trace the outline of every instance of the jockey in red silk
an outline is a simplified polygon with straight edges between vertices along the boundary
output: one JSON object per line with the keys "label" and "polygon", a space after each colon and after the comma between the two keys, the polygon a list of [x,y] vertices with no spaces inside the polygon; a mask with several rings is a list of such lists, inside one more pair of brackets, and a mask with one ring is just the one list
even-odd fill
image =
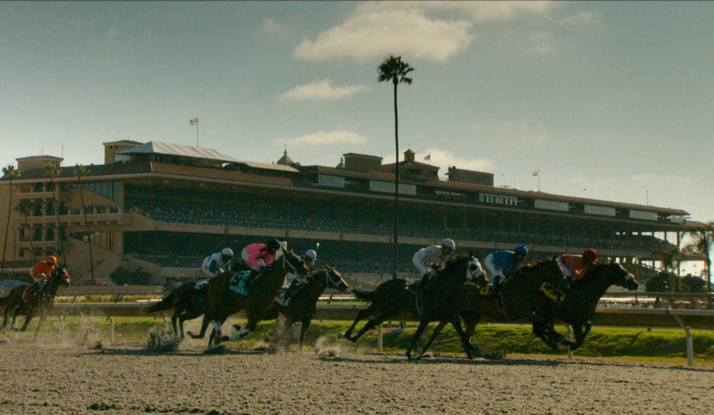
{"label": "jockey in red silk", "polygon": [[599,257],[597,251],[591,248],[585,250],[582,255],[572,254],[564,254],[557,258],[557,261],[563,271],[564,277],[561,281],[561,284],[566,285],[571,281],[575,281],[582,280],[587,270]]}

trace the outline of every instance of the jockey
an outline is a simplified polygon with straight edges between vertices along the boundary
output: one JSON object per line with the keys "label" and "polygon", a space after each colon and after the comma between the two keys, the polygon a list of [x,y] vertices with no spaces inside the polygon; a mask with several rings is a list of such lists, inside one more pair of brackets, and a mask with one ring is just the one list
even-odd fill
{"label": "jockey", "polygon": [[[233,257],[233,251],[229,248],[225,247],[221,252],[210,255],[204,259],[201,268],[204,274],[210,279],[226,271]],[[208,281],[204,281],[194,286],[197,291],[203,289],[208,283]]]}
{"label": "jockey", "polygon": [[226,271],[228,265],[233,257],[233,251],[229,248],[225,247],[221,252],[213,254],[205,258],[202,264],[202,270],[209,278],[213,278],[218,274],[222,273]]}
{"label": "jockey", "polygon": [[50,256],[44,261],[40,261],[36,262],[30,270],[30,276],[35,280],[33,287],[38,288],[42,286],[45,282],[47,277],[49,277],[55,270],[58,265],[57,258],[54,256]]}
{"label": "jockey", "polygon": [[558,257],[557,261],[563,271],[564,276],[560,282],[563,287],[567,286],[573,280],[577,281],[583,279],[586,271],[599,257],[597,251],[591,248],[584,250],[583,255],[569,254],[565,254]]}
{"label": "jockey", "polygon": [[420,275],[422,276],[417,287],[421,292],[426,285],[432,272],[442,266],[454,251],[456,246],[454,241],[450,239],[445,239],[441,246],[435,245],[429,246],[421,249],[415,253],[412,260]]}
{"label": "jockey", "polygon": [[[299,288],[303,284],[307,283],[307,279],[305,277],[301,277],[292,272],[286,274],[287,289],[281,291],[276,299],[277,304],[284,306],[287,299],[291,297]],[[317,254],[315,250],[309,249],[301,258],[310,272],[313,270],[316,264]]]}
{"label": "jockey", "polygon": [[519,245],[512,251],[503,250],[494,252],[487,256],[484,262],[485,267],[491,279],[492,285],[491,296],[497,296],[500,288],[500,283],[505,277],[517,274],[517,266],[528,256],[528,248],[524,245]]}
{"label": "jockey", "polygon": [[257,243],[249,244],[242,250],[241,255],[242,258],[249,267],[254,271],[259,271],[264,268],[272,266],[276,252],[282,247],[281,243],[276,239],[272,239],[267,244]]}

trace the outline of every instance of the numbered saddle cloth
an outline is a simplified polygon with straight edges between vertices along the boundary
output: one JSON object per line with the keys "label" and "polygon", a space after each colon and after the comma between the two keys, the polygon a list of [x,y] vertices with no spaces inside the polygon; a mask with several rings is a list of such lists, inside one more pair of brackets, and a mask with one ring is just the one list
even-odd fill
{"label": "numbered saddle cloth", "polygon": [[230,283],[230,289],[241,295],[248,296],[246,285],[248,278],[250,274],[250,271],[243,271],[236,274],[231,278]]}
{"label": "numbered saddle cloth", "polygon": [[550,283],[546,282],[541,285],[540,290],[544,295],[552,300],[557,303],[561,303],[565,298],[565,293],[566,289],[559,285],[555,283]]}

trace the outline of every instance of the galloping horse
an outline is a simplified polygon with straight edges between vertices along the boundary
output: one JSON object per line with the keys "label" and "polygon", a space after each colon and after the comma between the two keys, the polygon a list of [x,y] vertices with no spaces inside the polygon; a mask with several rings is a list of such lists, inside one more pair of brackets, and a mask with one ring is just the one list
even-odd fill
{"label": "galloping horse", "polygon": [[[465,287],[472,286],[475,292],[475,286],[466,282],[474,279],[483,272],[481,266],[476,258],[471,255],[457,255],[449,260],[442,271],[432,279],[432,283],[425,289],[423,313],[430,321],[442,320],[453,324],[458,333],[461,329],[458,312],[462,307],[461,293]],[[417,308],[417,300],[416,295],[406,289],[406,280],[400,279],[392,279],[381,284],[372,292],[353,290],[357,298],[365,300],[371,303],[367,308],[360,310],[351,327],[339,337],[355,342],[366,332],[388,320],[393,320],[400,317],[412,319],[423,320]],[[356,335],[352,337],[352,332],[360,321],[372,317]],[[467,355],[472,358],[472,348],[464,334],[462,339]],[[411,357],[409,351],[406,356]],[[443,298],[431,298],[438,296]]]}
{"label": "galloping horse", "polygon": [[[146,312],[153,313],[168,310],[173,308],[174,312],[171,318],[174,332],[182,339],[184,338],[184,332],[183,325],[184,321],[197,318],[204,314],[208,311],[209,305],[207,285],[197,290],[195,282],[187,282],[176,288],[160,302],[153,305],[146,309]],[[177,328],[177,319],[179,323],[180,332]]]}
{"label": "galloping horse", "polygon": [[[554,282],[563,276],[562,271],[554,257],[544,261],[536,261],[520,266],[516,276],[507,280],[501,290],[500,296],[480,295],[476,285],[470,284],[465,285],[461,299],[461,308],[460,315],[466,325],[465,336],[471,338],[480,319],[485,315],[505,322],[525,320],[533,321],[533,332],[550,346],[558,341],[565,339],[552,329],[552,325],[534,318],[534,311],[540,307],[544,296],[538,292],[544,282]],[[431,337],[422,350],[421,354],[425,353],[437,336],[448,323],[442,321],[434,331]],[[472,353],[476,356],[481,356],[483,352],[476,346],[472,344]],[[501,355],[496,352],[495,356]]]}
{"label": "galloping horse", "polygon": [[[299,348],[302,349],[305,335],[317,310],[316,304],[320,297],[328,286],[343,292],[349,287],[338,271],[328,265],[325,269],[321,269],[314,272],[308,277],[308,282],[297,290],[289,300],[287,306],[283,307],[274,302],[271,312],[271,316],[281,314],[286,320],[279,331],[276,327],[275,340],[285,338],[285,334],[294,323],[298,322],[302,322],[299,340]],[[286,341],[286,347],[290,346]]]}
{"label": "galloping horse", "polygon": [[[197,284],[193,282],[187,282],[178,287],[158,303],[151,306],[146,309],[146,313],[154,313],[174,309],[174,312],[171,319],[174,332],[183,340],[184,334],[183,323],[187,320],[191,320],[199,317],[207,313],[210,309],[210,304],[208,296],[208,286],[207,282],[203,284],[196,290]],[[239,271],[244,270],[244,265],[237,262],[232,265],[231,271]],[[179,325],[180,332],[177,328],[177,320]]]}
{"label": "galloping horse", "polygon": [[[248,295],[242,295],[231,289],[231,281],[235,273],[231,272],[220,274],[210,280],[208,286],[208,294],[210,307],[204,318],[200,334],[187,333],[194,339],[202,338],[205,334],[209,322],[213,324],[214,329],[209,338],[209,346],[214,343],[218,344],[222,341],[241,339],[256,329],[257,323],[263,320],[280,290],[287,272],[294,272],[301,276],[307,275],[308,271],[302,260],[291,251],[283,251],[282,249],[276,252],[273,269],[269,271],[265,270],[256,275],[248,288]],[[237,325],[233,326],[240,332],[236,337],[222,336],[221,326],[227,318],[244,309],[248,312],[248,323],[245,329]]]}
{"label": "galloping horse", "polygon": [[571,283],[570,288],[566,291],[564,300],[559,305],[549,301],[544,306],[551,306],[550,310],[543,308],[546,317],[552,327],[552,316],[572,326],[576,341],[573,343],[563,339],[557,339],[562,343],[569,346],[570,350],[577,350],[583,343],[585,338],[590,331],[592,326],[589,321],[594,314],[599,301],[610,286],[615,285],[632,291],[637,289],[639,285],[634,276],[617,263],[609,262],[591,266],[587,271],[581,281]]}
{"label": "galloping horse", "polygon": [[[44,284],[35,294],[25,290],[33,290],[32,285],[21,285],[13,288],[8,296],[4,298],[0,298],[0,307],[4,307],[4,321],[0,331],[2,331],[7,325],[9,311],[14,310],[11,328],[15,331],[26,331],[30,321],[39,314],[40,318],[36,329],[33,340],[36,340],[42,324],[49,314],[54,305],[54,299],[60,285],[65,286],[69,286],[71,282],[71,277],[64,267],[57,267]],[[26,319],[22,327],[18,330],[15,326],[15,322],[18,315],[25,315]],[[29,295],[29,299],[23,302],[23,294]]]}

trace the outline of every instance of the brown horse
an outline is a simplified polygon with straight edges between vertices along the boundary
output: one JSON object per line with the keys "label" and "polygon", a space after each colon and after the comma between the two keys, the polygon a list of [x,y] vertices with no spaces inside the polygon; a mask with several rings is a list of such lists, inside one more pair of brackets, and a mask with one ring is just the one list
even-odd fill
{"label": "brown horse", "polygon": [[[214,329],[209,338],[209,345],[218,344],[222,341],[228,341],[239,340],[255,330],[257,324],[265,318],[281,288],[285,277],[288,272],[295,273],[301,276],[307,275],[308,269],[300,258],[291,251],[283,251],[282,249],[276,252],[273,268],[264,269],[255,276],[247,289],[248,295],[241,295],[231,289],[231,280],[235,273],[231,272],[220,274],[210,280],[208,286],[208,294],[210,307],[204,317],[200,334],[187,333],[194,339],[203,338],[209,323],[213,324]],[[238,335],[231,337],[222,335],[221,325],[232,315],[245,309],[248,316],[248,323],[245,329],[237,325],[233,326],[239,331]]]}
{"label": "brown horse", "polygon": [[[393,279],[380,284],[375,291],[368,292],[352,290],[356,297],[367,301],[371,303],[367,308],[360,310],[351,327],[338,337],[355,342],[368,331],[388,320],[396,320],[400,318],[420,320],[421,324],[406,355],[411,359],[411,350],[418,339],[430,321],[445,321],[453,324],[458,333],[462,335],[462,342],[468,357],[472,357],[472,348],[460,327],[459,312],[462,307],[459,298],[463,296],[460,292],[463,288],[468,286],[467,281],[472,281],[483,272],[480,264],[476,258],[471,255],[456,255],[450,259],[444,267],[430,282],[424,291],[422,311],[418,310],[416,295],[407,289],[405,280],[399,279]],[[360,321],[372,317],[356,335],[352,336],[352,332]]]}
{"label": "brown horse", "polygon": [[[9,311],[14,310],[11,328],[15,331],[25,332],[30,322],[35,316],[39,315],[40,319],[34,334],[34,340],[36,340],[42,324],[49,314],[54,305],[54,299],[60,285],[65,286],[69,286],[71,282],[71,277],[64,267],[57,267],[44,284],[40,287],[38,291],[30,294],[29,300],[23,302],[22,297],[24,292],[30,285],[21,285],[13,288],[8,296],[4,298],[0,298],[0,307],[4,307],[4,321],[0,331],[4,330],[7,325]],[[18,315],[26,315],[24,325],[18,330],[15,326],[15,322]],[[32,286],[32,290],[38,289]]]}
{"label": "brown horse", "polygon": [[[276,327],[276,333],[273,340],[286,339],[285,335],[292,325],[297,322],[301,322],[301,330],[299,338],[299,348],[302,349],[305,335],[317,310],[317,302],[321,296],[328,287],[344,292],[349,286],[342,278],[341,274],[336,270],[328,265],[325,269],[321,269],[314,272],[309,276],[307,284],[300,287],[292,296],[284,307],[274,303],[271,315],[284,318],[283,324]],[[285,347],[289,347],[289,342],[286,341]]]}

